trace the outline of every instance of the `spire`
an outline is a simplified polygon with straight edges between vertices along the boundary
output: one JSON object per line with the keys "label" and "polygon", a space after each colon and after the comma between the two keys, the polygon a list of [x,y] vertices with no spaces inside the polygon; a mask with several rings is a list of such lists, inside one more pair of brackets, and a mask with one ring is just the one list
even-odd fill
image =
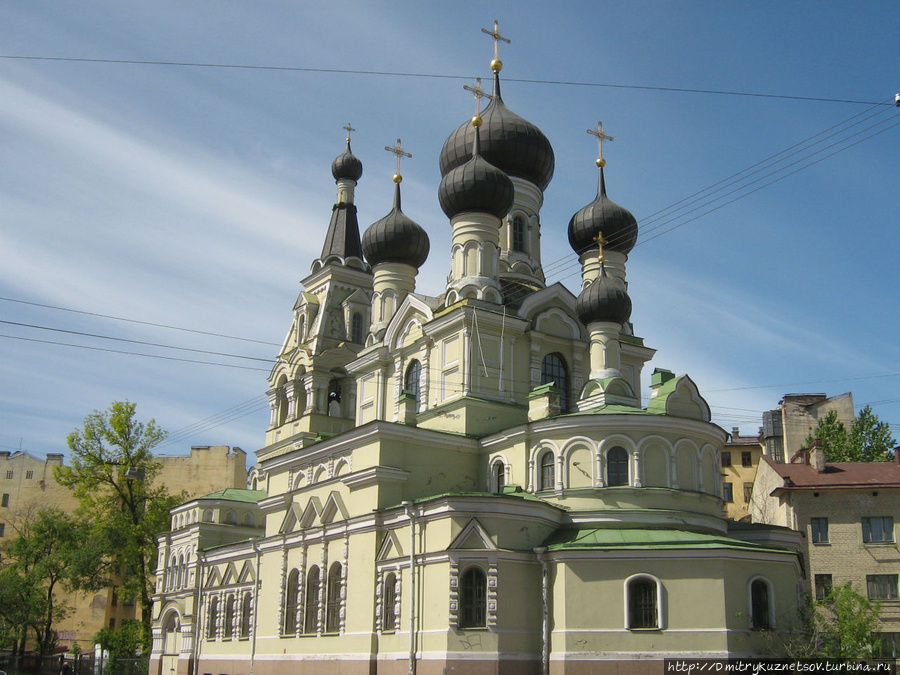
{"label": "spire", "polygon": [[362,252],[356,205],[353,204],[355,186],[363,171],[362,164],[358,158],[353,155],[350,146],[350,132],[354,130],[349,124],[344,127],[347,131],[345,151],[332,162],[332,173],[337,186],[337,194],[320,258],[312,263],[314,271],[329,263],[346,265],[349,258],[355,258],[362,262]]}

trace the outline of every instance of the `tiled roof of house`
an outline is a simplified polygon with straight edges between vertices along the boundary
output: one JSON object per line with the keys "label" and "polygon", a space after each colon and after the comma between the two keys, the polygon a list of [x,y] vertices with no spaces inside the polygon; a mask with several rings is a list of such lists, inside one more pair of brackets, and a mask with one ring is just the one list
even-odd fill
{"label": "tiled roof of house", "polygon": [[866,488],[877,487],[900,487],[900,465],[895,462],[848,462],[826,463],[824,472],[817,472],[814,466],[806,463],[798,463],[782,464],[774,462],[771,457],[765,455],[762,459],[786,481],[783,489],[834,489],[860,487]]}

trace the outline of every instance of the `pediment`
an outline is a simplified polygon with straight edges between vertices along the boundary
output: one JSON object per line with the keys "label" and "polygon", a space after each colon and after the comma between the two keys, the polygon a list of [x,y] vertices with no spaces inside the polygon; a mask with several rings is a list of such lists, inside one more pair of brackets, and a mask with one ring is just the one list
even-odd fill
{"label": "pediment", "polygon": [[409,330],[409,324],[416,321],[422,326],[433,319],[433,310],[423,299],[413,294],[408,294],[397,310],[386,328],[383,341],[385,345],[394,346],[404,333]]}
{"label": "pediment", "polygon": [[565,313],[575,317],[576,297],[561,283],[557,282],[528,296],[523,302],[518,311],[518,317],[528,320],[532,320],[541,312],[552,307],[562,308]]}
{"label": "pediment", "polygon": [[497,548],[486,531],[477,519],[473,518],[454,540],[448,548],[452,550],[497,550]]}
{"label": "pediment", "polygon": [[242,567],[241,571],[238,577],[238,582],[241,583],[251,582],[255,580],[255,571],[251,562],[247,559]]}
{"label": "pediment", "polygon": [[227,565],[222,581],[222,585],[231,585],[237,583],[238,577],[235,567],[233,562]]}
{"label": "pediment", "polygon": [[394,530],[388,531],[376,557],[376,561],[384,561],[404,557],[404,553],[397,535]]}
{"label": "pediment", "polygon": [[287,511],[278,532],[285,535],[296,530],[302,516],[300,509],[298,504],[292,502]]}
{"label": "pediment", "polygon": [[349,517],[349,513],[340,495],[337,491],[332,491],[327,498],[320,516],[320,519],[323,524],[333,523],[337,520],[345,520]]}
{"label": "pediment", "polygon": [[221,585],[222,577],[218,567],[212,567],[209,571],[207,576],[206,587],[215,587]]}

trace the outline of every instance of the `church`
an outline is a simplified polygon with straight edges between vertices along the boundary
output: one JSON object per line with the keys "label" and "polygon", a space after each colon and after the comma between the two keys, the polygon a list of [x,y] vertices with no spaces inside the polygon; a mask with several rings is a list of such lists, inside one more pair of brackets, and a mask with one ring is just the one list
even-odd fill
{"label": "church", "polygon": [[[725,519],[720,454],[727,438],[691,377],[655,368],[647,401],[641,402],[641,375],[655,353],[632,326],[626,267],[639,233],[634,215],[606,195],[602,124],[599,128],[598,191],[573,208],[567,237],[583,273],[579,289],[546,284],[541,261],[541,207],[554,171],[554,151],[543,131],[508,108],[501,95],[500,33],[494,24],[493,94],[471,89],[489,104],[451,133],[441,149],[438,199],[453,234],[450,252],[431,252],[427,230],[402,211],[399,140],[392,211],[362,229],[353,196],[364,167],[347,144],[331,166],[337,193],[325,241],[291,313],[289,329],[268,380],[271,420],[247,489],[226,489],[173,508],[171,531],[160,536],[150,675],[409,674],[663,673],[665,658],[729,658],[771,655],[776,635],[795,627],[800,583],[799,535],[783,528],[746,525]],[[416,289],[417,270],[435,253],[450,256],[446,286],[431,296]]]}

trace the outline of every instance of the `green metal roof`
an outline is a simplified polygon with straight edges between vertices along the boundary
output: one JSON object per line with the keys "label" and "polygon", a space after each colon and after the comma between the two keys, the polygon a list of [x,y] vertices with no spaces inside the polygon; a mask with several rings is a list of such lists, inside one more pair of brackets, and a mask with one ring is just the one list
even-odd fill
{"label": "green metal roof", "polygon": [[224,500],[248,503],[257,503],[267,496],[267,492],[262,490],[255,490],[232,488],[226,488],[226,489],[211,493],[198,498],[198,500]]}
{"label": "green metal roof", "polygon": [[549,550],[561,550],[607,548],[628,549],[722,548],[764,550],[773,550],[777,547],[767,547],[716,534],[701,533],[683,530],[663,529],[568,528],[559,530],[550,535],[544,544]]}

